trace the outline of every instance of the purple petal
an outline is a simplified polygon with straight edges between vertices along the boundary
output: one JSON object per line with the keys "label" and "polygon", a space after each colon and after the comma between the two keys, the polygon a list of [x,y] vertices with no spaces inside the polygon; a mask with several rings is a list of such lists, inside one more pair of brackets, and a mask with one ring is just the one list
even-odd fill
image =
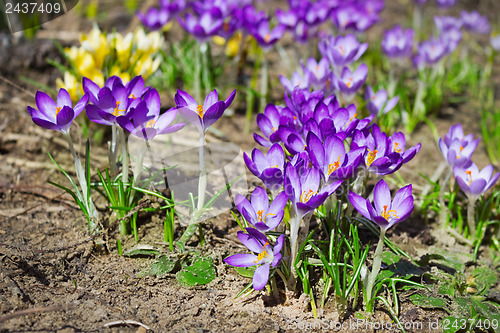
{"label": "purple petal", "polygon": [[51,119],[53,118],[56,112],[56,104],[46,93],[39,91],[37,91],[36,96],[35,98],[37,107],[40,112],[45,115],[47,119]]}
{"label": "purple petal", "polygon": [[224,262],[229,265],[237,267],[248,267],[257,265],[256,260],[257,262],[258,258],[257,255],[251,254],[235,254],[224,259]]}
{"label": "purple petal", "polygon": [[43,128],[53,130],[61,131],[60,127],[56,124],[47,120],[36,117],[32,117],[32,121],[37,125]]}
{"label": "purple petal", "polygon": [[213,105],[209,107],[205,114],[203,118],[203,124],[204,130],[205,130],[221,117],[225,109],[224,107],[225,105],[223,101],[218,101],[220,102],[217,102]]}
{"label": "purple petal", "polygon": [[282,248],[284,244],[284,234],[281,234],[277,239],[273,248],[273,254],[276,256],[280,251],[281,253]]}
{"label": "purple petal", "polygon": [[258,211],[262,210],[264,214],[268,209],[269,207],[269,201],[268,196],[265,190],[261,187],[256,187],[251,196],[251,201],[252,205],[256,211]]}
{"label": "purple petal", "polygon": [[57,107],[72,106],[72,102],[69,94],[65,89],[61,88],[59,91],[57,98]]}
{"label": "purple petal", "polygon": [[386,209],[389,210],[391,206],[391,194],[388,186],[386,182],[382,179],[375,185],[374,192],[374,200],[373,198],[375,211],[380,215],[380,212],[384,211],[384,206],[386,206]]}
{"label": "purple petal", "polygon": [[263,265],[262,265],[256,269],[253,278],[253,286],[255,290],[260,290],[264,288],[267,283],[269,278],[270,264],[268,263]]}
{"label": "purple petal", "polygon": [[255,225],[258,221],[256,212],[254,208],[248,200],[243,196],[239,194],[237,194],[235,198],[235,203],[238,209],[243,216],[247,221],[253,225]]}
{"label": "purple petal", "polygon": [[74,118],[74,113],[73,109],[69,106],[64,106],[61,111],[57,114],[57,125],[61,127],[66,129],[65,127],[69,124],[71,123]]}
{"label": "purple petal", "polygon": [[[238,231],[237,234],[238,239],[251,251],[257,253],[261,253],[263,249],[263,244],[260,243],[258,239],[253,236],[249,234],[247,234],[242,231]],[[246,229],[250,229],[252,228],[248,228]]]}
{"label": "purple petal", "polygon": [[[89,93],[85,93],[85,95],[78,101],[73,109],[75,114],[75,118],[81,113],[88,103],[90,94]],[[72,106],[71,102],[71,100],[69,104],[66,105]]]}
{"label": "purple petal", "polygon": [[348,196],[351,203],[358,212],[366,218],[371,220],[371,216],[368,210],[366,200],[362,197],[354,192],[350,191]]}
{"label": "purple petal", "polygon": [[186,92],[179,89],[178,89],[176,94],[175,97],[175,101],[177,105],[179,107],[191,105],[197,105],[197,104],[194,98]]}

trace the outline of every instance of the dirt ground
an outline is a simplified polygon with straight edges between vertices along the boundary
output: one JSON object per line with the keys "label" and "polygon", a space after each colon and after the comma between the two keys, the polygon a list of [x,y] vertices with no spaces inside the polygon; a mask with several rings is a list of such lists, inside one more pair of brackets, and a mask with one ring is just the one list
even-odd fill
{"label": "dirt ground", "polygon": [[[114,229],[90,240],[85,220],[70,197],[45,181],[65,181],[46,155],[49,151],[66,170],[72,170],[72,161],[65,142],[59,134],[35,127],[26,110],[26,105],[34,105],[34,94],[37,89],[21,80],[23,76],[52,87],[59,73],[44,61],[48,57],[61,59],[49,37],[56,33],[71,40],[77,32],[88,30],[92,25],[73,11],[44,26],[44,38],[29,42],[22,41],[0,49],[0,332],[146,332],[138,323],[142,323],[155,332],[286,332],[301,328],[334,325],[342,320],[353,325],[341,331],[358,332],[375,331],[355,320],[354,313],[347,313],[341,319],[331,299],[319,314],[319,320],[313,318],[307,297],[282,294],[278,303],[263,292],[256,292],[246,298],[235,299],[236,294],[250,282],[220,260],[228,255],[246,251],[236,238],[238,226],[229,213],[218,217],[205,226],[206,244],[202,247],[196,242],[189,243],[188,249],[213,258],[217,273],[216,279],[207,285],[190,288],[180,286],[172,273],[160,278],[140,275],[154,261],[151,257],[133,258],[117,255]],[[402,223],[389,232],[389,237],[416,259],[425,253],[430,245],[456,253],[470,251],[444,236],[420,218],[413,218],[411,223]],[[442,160],[428,126],[420,126],[411,138],[411,145],[421,142],[422,148],[413,161],[401,169],[401,176],[422,186],[426,183],[414,171],[430,176]],[[481,133],[478,122],[479,110],[472,101],[456,110],[447,105],[435,123],[442,136],[451,125],[459,121],[463,124],[466,132]],[[168,247],[163,241],[162,217],[142,212],[139,216],[139,244],[154,246],[161,253],[169,253]],[[407,331],[430,332],[433,323],[443,319],[445,312],[415,307],[408,299],[408,294],[401,293],[401,322],[424,322],[422,329]],[[229,140],[248,152],[256,146],[251,137],[243,136],[244,116],[237,114],[230,118],[224,118],[215,125]],[[93,147],[92,168],[103,168],[107,159],[104,147]],[[119,27],[123,20],[131,20],[122,8],[107,16],[106,25]],[[384,16],[388,22],[391,14],[404,12],[404,2],[393,1]],[[376,309],[372,322],[392,322],[388,312],[381,307]],[[483,148],[474,154],[480,166],[484,166],[488,160]],[[124,249],[135,246],[133,237],[124,240]],[[478,10],[488,14],[487,5],[482,3]],[[468,9],[476,3],[468,1],[460,5]],[[374,243],[368,232],[361,236]],[[127,324],[112,324],[118,321],[134,321]],[[482,261],[490,260],[486,250]],[[244,97],[237,101],[243,107]],[[257,184],[251,177],[250,185]]]}

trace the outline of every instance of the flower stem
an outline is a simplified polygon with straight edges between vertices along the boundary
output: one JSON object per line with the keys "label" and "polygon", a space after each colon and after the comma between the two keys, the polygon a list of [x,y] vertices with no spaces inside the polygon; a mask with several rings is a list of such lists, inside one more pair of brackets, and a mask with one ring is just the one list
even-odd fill
{"label": "flower stem", "polygon": [[291,274],[288,283],[289,287],[293,290],[295,289],[295,285],[298,275],[295,268],[295,263],[297,258],[299,245],[298,239],[298,235],[301,219],[302,221],[302,214],[299,213],[296,208],[294,210],[295,216],[289,220],[290,226],[290,235],[291,257]]}
{"label": "flower stem", "polygon": [[381,228],[378,244],[376,248],[375,253],[373,259],[373,263],[372,270],[369,276],[366,288],[367,298],[367,312],[372,312],[373,308],[373,303],[371,302],[373,295],[372,296],[374,284],[381,267],[382,257],[384,242],[385,234],[386,230],[383,228]]}
{"label": "flower stem", "polygon": [[201,92],[201,82],[202,70],[201,59],[200,59],[202,55],[201,49],[201,45],[196,49],[195,56],[195,67],[194,84],[196,101],[200,102],[202,101]]}
{"label": "flower stem", "polygon": [[[75,166],[76,173],[81,189],[81,193],[77,193],[77,195],[83,202],[87,211],[88,217],[88,221],[90,230],[92,231],[96,228],[97,212],[91,198],[86,176],[83,167],[74,147],[73,142],[69,133],[65,133],[65,137],[68,143],[69,148],[73,157]],[[89,158],[89,156],[86,157]]]}
{"label": "flower stem", "polygon": [[260,94],[259,113],[263,113],[267,103],[268,83],[268,63],[265,52],[261,53],[262,58],[261,79]]}
{"label": "flower stem", "polygon": [[200,133],[199,142],[199,164],[200,172],[198,181],[198,198],[197,205],[196,209],[192,212],[192,216],[191,223],[186,229],[178,241],[183,244],[189,241],[194,234],[196,230],[200,225],[197,223],[203,214],[203,210],[207,181],[206,169],[204,161],[204,151],[205,137],[204,133]]}
{"label": "flower stem", "polygon": [[[246,115],[246,120],[244,130],[244,134],[248,134],[250,130],[250,126],[254,107],[255,103],[255,93],[257,85],[258,75],[260,64],[262,58],[259,54],[256,59],[254,67],[254,71],[252,77],[250,85],[247,89],[247,97],[246,104],[247,102]],[[260,48],[259,51],[261,53],[263,52]]]}
{"label": "flower stem", "polygon": [[115,174],[117,171],[117,163],[116,159],[117,155],[117,128],[116,124],[113,124],[111,128],[112,134],[112,138],[111,143],[108,142],[109,148],[109,152],[108,159],[109,157],[110,170],[111,174]]}
{"label": "flower stem", "polygon": [[[205,91],[213,89],[212,88],[212,86],[210,76],[210,68],[209,61],[210,53],[209,46],[207,42],[203,42],[205,43],[201,44],[200,49],[202,59],[202,71],[201,69],[203,84]],[[201,102],[201,98],[199,101]]]}
{"label": "flower stem", "polygon": [[122,127],[118,127],[121,146],[122,146],[122,181],[124,184],[128,184],[129,162],[128,150],[127,148],[126,139],[124,131]]}
{"label": "flower stem", "polygon": [[453,172],[454,171],[450,168],[441,186],[440,193],[439,192],[440,211],[440,215],[439,222],[442,228],[444,229],[446,225],[448,217],[448,208],[445,204],[444,199],[444,195],[445,189]]}
{"label": "flower stem", "polygon": [[469,231],[469,233],[473,242],[474,242],[476,237],[475,212],[475,205],[477,198],[475,198],[469,197],[468,200],[467,219]]}

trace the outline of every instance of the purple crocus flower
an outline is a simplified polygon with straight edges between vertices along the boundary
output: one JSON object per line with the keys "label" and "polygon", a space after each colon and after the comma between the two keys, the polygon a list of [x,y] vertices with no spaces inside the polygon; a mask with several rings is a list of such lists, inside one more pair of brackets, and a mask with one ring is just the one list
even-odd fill
{"label": "purple crocus flower", "polygon": [[283,86],[286,90],[287,92],[291,93],[293,92],[295,88],[304,89],[309,89],[310,86],[309,77],[308,75],[302,74],[297,71],[292,74],[291,80],[282,75],[279,76],[280,81]]}
{"label": "purple crocus flower", "polygon": [[41,91],[37,91],[35,98],[37,109],[28,106],[27,109],[34,123],[39,126],[47,129],[59,131],[68,135],[70,127],[73,121],[82,111],[85,107],[89,99],[89,94],[87,93],[78,101],[73,108],[72,103],[69,93],[65,89],[61,88],[55,101],[45,93]]}
{"label": "purple crocus flower", "polygon": [[125,88],[127,92],[128,98],[134,100],[138,98],[140,98],[152,87],[145,87],[145,83],[143,77],[141,76],[136,76],[125,85]]}
{"label": "purple crocus flower", "polygon": [[349,65],[361,57],[368,47],[367,43],[360,44],[356,39],[356,38],[352,33],[345,36],[338,36],[335,38],[332,36],[322,40],[318,45],[319,50],[323,57],[329,59],[331,65],[336,68],[340,68]]}
{"label": "purple crocus flower", "polygon": [[213,123],[219,119],[232,102],[235,96],[236,90],[232,91],[225,101],[219,101],[218,92],[215,89],[207,95],[203,104],[198,104],[193,97],[186,92],[181,90],[178,90],[175,96],[175,101],[177,105],[177,108],[183,117],[194,125],[199,131],[204,133]]}
{"label": "purple crocus flower", "polygon": [[409,29],[403,30],[400,25],[396,25],[391,29],[385,31],[381,44],[382,49],[385,54],[390,58],[398,58],[410,56],[412,52],[413,48],[414,37],[414,33],[413,29]]}
{"label": "purple crocus flower", "polygon": [[137,106],[133,108],[125,115],[117,117],[116,120],[118,124],[133,135],[150,142],[157,135],[172,133],[178,131],[184,127],[185,123],[172,124],[177,115],[177,108],[171,108],[161,115],[160,114],[160,98],[158,92],[154,89],[150,89],[144,96],[142,101]]}
{"label": "purple crocus flower", "polygon": [[259,149],[253,149],[251,156],[251,159],[245,152],[243,156],[246,164],[249,170],[256,176],[264,182],[265,186],[274,191],[282,186],[284,174],[285,156],[283,149],[279,144],[275,143],[269,150],[266,157]]}
{"label": "purple crocus flower", "polygon": [[490,42],[494,50],[495,49],[496,51],[500,51],[500,34],[496,32],[492,34],[491,34],[490,38]]}
{"label": "purple crocus flower", "polygon": [[142,12],[138,12],[136,15],[141,22],[144,26],[151,30],[158,30],[162,28],[166,24],[167,24],[171,17],[171,13],[169,12],[167,8],[163,7],[161,8],[151,7],[144,15]]}
{"label": "purple crocus flower", "polygon": [[335,87],[344,95],[347,100],[350,100],[355,95],[357,91],[364,83],[366,79],[368,71],[366,64],[361,64],[353,73],[348,67],[344,67],[340,76],[335,78]]}
{"label": "purple crocus flower", "polygon": [[284,215],[284,208],[288,200],[288,198],[284,192],[280,192],[274,199],[270,205],[269,199],[265,189],[261,187],[256,187],[251,196],[251,201],[248,201],[244,196],[237,194],[235,198],[235,202],[236,206],[245,219],[257,229],[262,232],[270,231],[276,228],[282,220]]}
{"label": "purple crocus flower", "polygon": [[89,104],[86,108],[87,117],[93,122],[104,125],[111,125],[116,124],[117,117],[127,114],[132,107],[136,107],[140,100],[141,99],[128,98],[132,95],[123,84],[120,78],[114,77],[107,80],[105,86],[101,88],[89,79],[84,77],[82,81],[83,90],[88,93],[92,104]]}
{"label": "purple crocus flower", "polygon": [[473,135],[472,133],[465,136],[464,134],[462,125],[459,123],[456,124],[451,126],[449,129],[448,134],[447,132],[444,137],[444,141],[448,147],[454,139],[457,139],[462,140],[464,144],[462,145],[464,146],[469,142],[473,140]]}
{"label": "purple crocus flower", "polygon": [[473,135],[471,134],[464,136],[463,130],[461,124],[456,124],[450,128],[448,133],[444,136],[444,140],[439,137],[438,144],[442,154],[450,167],[459,166],[468,167],[471,163],[470,159],[479,142],[480,139],[473,140]]}
{"label": "purple crocus flower", "polygon": [[443,31],[440,37],[440,38],[446,46],[446,54],[450,54],[457,48],[459,44],[462,39],[462,34],[461,30],[453,28],[450,28],[449,30]]}
{"label": "purple crocus flower", "polygon": [[453,16],[434,16],[434,22],[437,28],[441,33],[450,29],[459,29],[462,27],[463,23],[461,19]]}
{"label": "purple crocus flower", "polygon": [[354,30],[358,32],[362,32],[366,30],[374,24],[379,20],[377,13],[373,12],[367,12],[361,4],[357,2],[352,2],[343,4],[333,10],[331,17],[333,22],[335,26],[339,31],[344,32],[349,29]]}
{"label": "purple crocus flower", "polygon": [[321,90],[330,85],[331,76],[331,72],[329,69],[329,63],[327,59],[323,58],[318,62],[313,58],[309,58],[304,66],[301,59],[301,66],[306,77],[308,77],[310,85],[314,90]]}
{"label": "purple crocus flower", "polygon": [[492,165],[488,165],[480,171],[475,163],[471,163],[468,167],[456,166],[453,168],[453,172],[456,178],[458,184],[464,193],[470,198],[474,201],[482,194],[494,185],[498,179],[500,175],[500,173],[492,174],[494,169]]}
{"label": "purple crocus flower", "polygon": [[315,168],[302,168],[303,170],[298,170],[297,167],[289,163],[285,170],[284,188],[287,195],[296,209],[297,214],[300,218],[323,204],[327,197],[331,195],[341,185],[342,180],[334,181],[320,189],[321,176],[319,171]]}
{"label": "purple crocus flower", "polygon": [[359,147],[366,147],[366,152],[364,158],[364,164],[369,171],[379,175],[384,175],[392,173],[399,169],[403,162],[400,154],[396,152],[391,152],[389,147],[386,133],[382,132],[378,126],[375,124],[371,126],[371,134],[368,128],[362,131],[356,130],[353,135],[353,139],[351,145],[351,149],[355,149]]}
{"label": "purple crocus flower", "polygon": [[414,211],[414,201],[412,193],[412,184],[405,186],[398,191],[392,200],[390,191],[386,182],[382,178],[375,186],[373,192],[373,206],[370,201],[351,191],[350,191],[348,196],[351,203],[361,215],[374,222],[382,229],[386,230],[409,217],[409,215]]}
{"label": "purple crocus flower", "polygon": [[178,18],[179,24],[187,31],[192,34],[195,39],[200,43],[205,43],[208,39],[216,34],[222,26],[224,22],[220,9],[214,7],[210,10],[205,12],[198,16],[193,15],[187,12],[184,19]]}
{"label": "purple crocus flower", "polygon": [[305,19],[309,27],[315,27],[326,21],[331,11],[331,7],[327,5],[322,1],[318,1],[311,4],[307,7],[307,11],[305,15]]}
{"label": "purple crocus flower", "polygon": [[257,124],[265,136],[265,138],[256,133],[253,134],[255,141],[261,145],[265,147],[269,147],[273,144],[281,141],[278,130],[280,125],[280,114],[281,108],[276,106],[272,104],[268,104],[265,109],[263,113],[257,115]]}
{"label": "purple crocus flower", "polygon": [[284,236],[283,234],[278,237],[273,247],[266,236],[257,230],[252,228],[246,228],[247,234],[241,231],[237,233],[239,239],[248,249],[257,254],[236,254],[223,259],[228,265],[239,267],[245,267],[258,266],[254,272],[253,281],[253,286],[255,290],[262,290],[268,282],[270,269],[275,267],[280,263],[282,256],[280,252],[284,244]]}
{"label": "purple crocus flower", "polygon": [[365,99],[367,102],[366,106],[370,113],[374,115],[379,115],[380,113],[385,114],[389,111],[393,109],[399,100],[399,95],[387,101],[388,95],[387,97],[387,92],[383,89],[381,89],[375,93],[373,92],[372,87],[368,86],[365,93]]}
{"label": "purple crocus flower", "polygon": [[269,22],[267,19],[262,21],[256,26],[251,28],[250,32],[262,48],[264,51],[268,51],[283,35],[285,31],[285,26],[279,24],[271,29]]}
{"label": "purple crocus flower", "polygon": [[419,151],[421,147],[421,143],[419,143],[413,147],[412,147],[405,151],[406,143],[405,135],[401,132],[395,132],[392,136],[388,138],[388,148],[389,152],[393,154],[395,153],[400,155],[403,164],[409,162]]}
{"label": "purple crocus flower", "polygon": [[161,8],[166,8],[170,13],[174,14],[178,13],[182,11],[186,8],[186,0],[160,0],[160,4]]}
{"label": "purple crocus flower", "polygon": [[439,61],[446,54],[447,50],[447,45],[440,39],[431,38],[431,39],[427,41],[423,41],[418,47],[418,56],[417,54],[419,64],[433,65]]}
{"label": "purple crocus flower", "polygon": [[481,15],[476,11],[466,12],[468,11],[461,11],[461,19],[463,23],[463,27],[468,30],[474,32],[481,34],[488,34],[490,31],[490,25],[487,17]]}
{"label": "purple crocus flower", "polygon": [[444,8],[450,7],[455,5],[457,0],[436,0],[437,5]]}
{"label": "purple crocus flower", "polygon": [[307,142],[307,147],[312,164],[320,171],[325,181],[329,182],[340,179],[347,179],[353,176],[356,169],[359,165],[366,150],[366,147],[359,147],[346,153],[343,141],[334,135],[327,138],[323,144],[319,138],[314,133],[310,133]]}

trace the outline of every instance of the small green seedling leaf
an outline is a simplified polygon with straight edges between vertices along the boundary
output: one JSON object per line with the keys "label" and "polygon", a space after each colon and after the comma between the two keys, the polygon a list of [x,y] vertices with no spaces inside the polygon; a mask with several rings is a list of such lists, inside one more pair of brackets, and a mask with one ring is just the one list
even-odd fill
{"label": "small green seedling leaf", "polygon": [[151,267],[149,272],[148,275],[155,275],[156,277],[160,277],[168,273],[170,273],[175,267],[176,263],[177,262],[172,260],[165,255],[163,255],[159,257],[157,261],[151,264]]}
{"label": "small green seedling leaf", "polygon": [[234,267],[234,268],[241,276],[249,278],[252,278],[256,269],[256,266],[252,266],[248,267]]}
{"label": "small green seedling leaf", "polygon": [[129,257],[150,256],[155,256],[160,255],[160,252],[156,250],[157,249],[153,247],[148,245],[139,245],[137,246],[124,252],[123,255]]}
{"label": "small green seedling leaf", "polygon": [[496,284],[498,279],[498,276],[496,275],[494,270],[488,267],[484,266],[475,269],[472,273],[472,275],[475,279],[475,281],[480,289],[484,288],[486,290],[490,288]]}
{"label": "small green seedling leaf", "polygon": [[214,279],[216,275],[216,271],[213,265],[211,260],[207,258],[196,258],[191,265],[186,267],[177,273],[176,277],[178,282],[183,286],[192,287],[192,286],[208,284],[210,282]]}
{"label": "small green seedling leaf", "polygon": [[429,308],[433,309],[438,308],[450,313],[450,310],[447,303],[445,299],[441,298],[439,298],[429,295],[428,295],[415,294],[410,296],[410,300],[414,303],[413,304],[422,308]]}

